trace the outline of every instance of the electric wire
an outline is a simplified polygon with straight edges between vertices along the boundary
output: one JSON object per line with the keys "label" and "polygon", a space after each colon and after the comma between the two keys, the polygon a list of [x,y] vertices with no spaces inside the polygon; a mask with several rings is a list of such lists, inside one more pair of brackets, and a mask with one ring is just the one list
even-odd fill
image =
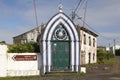
{"label": "electric wire", "polygon": [[[99,35],[97,36],[101,36],[101,39],[106,41],[105,42],[107,41],[110,45],[111,44],[113,43],[113,38],[107,37],[103,35],[94,29],[86,22],[84,22],[85,21],[81,19],[83,18],[79,17],[76,13],[76,15],[80,21],[81,21],[85,23],[85,26],[83,26],[87,28],[92,31],[93,31],[97,34]],[[102,37],[103,37],[103,38],[102,39]]]}
{"label": "electric wire", "polygon": [[[83,27],[89,27],[87,28],[93,31],[101,37],[103,37],[101,38],[109,42],[110,43],[114,42],[113,41],[113,38],[107,37],[100,33],[94,29],[85,21],[85,16],[86,18],[85,14],[86,16],[86,11],[84,13],[84,20],[81,19],[83,18],[81,18],[77,15],[80,10],[85,3],[86,2],[86,6],[86,10],[87,9],[87,2],[85,1],[88,1],[86,0],[79,0],[79,3],[78,4],[74,10],[73,9],[69,9],[73,11],[74,11],[75,16],[76,16],[82,21],[83,25]],[[76,20],[78,20],[77,18]]]}
{"label": "electric wire", "polygon": [[82,0],[80,5],[79,6],[76,11],[76,13],[78,13],[84,4],[86,0]]}
{"label": "electric wire", "polygon": [[[84,20],[81,19],[83,18],[81,18],[75,13],[76,16],[82,21],[83,25],[83,27],[84,27],[88,26],[87,27],[96,33],[100,36],[104,38],[102,39],[104,39],[111,42],[112,41],[113,43],[113,38],[107,37],[103,35],[94,29],[87,23],[86,23],[85,19],[86,17],[86,13],[88,0],[85,0],[82,2],[81,0],[82,4],[79,3],[78,5],[80,6],[77,6],[75,11],[79,11],[81,7],[85,2],[86,1],[85,8],[84,16]],[[85,26],[85,25],[86,25],[86,26]]]}
{"label": "electric wire", "polygon": [[82,1],[83,0],[79,0],[79,2],[77,6],[74,11],[75,13],[77,11]]}

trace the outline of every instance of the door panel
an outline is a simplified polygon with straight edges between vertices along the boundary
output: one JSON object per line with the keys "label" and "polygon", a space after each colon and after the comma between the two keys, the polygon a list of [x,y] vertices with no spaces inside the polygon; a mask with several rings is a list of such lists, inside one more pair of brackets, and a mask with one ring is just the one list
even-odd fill
{"label": "door panel", "polygon": [[70,43],[68,42],[59,42],[55,41],[57,42],[52,42],[52,68],[55,70],[60,70],[63,69],[61,70],[69,69],[70,65]]}

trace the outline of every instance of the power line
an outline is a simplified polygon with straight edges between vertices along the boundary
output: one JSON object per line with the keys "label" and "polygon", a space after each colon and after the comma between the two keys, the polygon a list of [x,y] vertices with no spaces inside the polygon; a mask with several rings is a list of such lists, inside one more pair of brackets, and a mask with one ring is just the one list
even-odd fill
{"label": "power line", "polygon": [[[88,0],[84,0],[85,1],[80,0],[77,6],[73,12],[72,13],[72,20],[74,21],[76,15],[82,22],[83,23],[83,27],[85,27],[85,25],[91,30],[98,34],[100,37],[101,35],[101,40],[103,36],[103,39],[107,40],[108,42],[109,40],[109,43],[112,43],[113,41],[113,38],[107,37],[100,33],[94,29],[88,24],[87,24],[85,19],[86,17],[86,12],[87,8]],[[81,9],[80,5],[81,6],[85,3],[85,8],[83,20],[82,21],[82,17],[80,17],[75,13],[79,10],[79,6]],[[84,2],[86,1],[86,3]],[[111,41],[112,41],[112,42],[111,42]]]}
{"label": "power line", "polygon": [[94,29],[87,23],[83,20],[82,20],[81,16],[80,18],[77,14],[75,15],[79,18],[78,19],[82,21],[86,26],[83,27],[87,27],[91,30],[100,35],[106,39],[109,40],[113,38],[109,38],[103,35]]}
{"label": "power line", "polygon": [[[107,40],[109,40],[111,39],[104,36],[97,31],[95,30],[91,27],[89,27],[91,26],[86,23],[86,16],[87,8],[88,0],[83,0],[85,1],[83,3],[86,1],[85,5],[85,9],[83,19],[82,21],[82,17],[80,17],[75,13],[78,9],[80,5],[80,3],[83,1],[81,0],[80,0],[77,7],[76,8],[74,12],[72,12],[72,17],[73,21],[76,15],[82,22],[83,24],[83,27],[85,27],[85,25],[90,28],[90,29],[103,37]],[[82,32],[82,34],[83,34],[83,33]]]}
{"label": "power line", "polygon": [[82,0],[81,3],[78,8],[76,12],[80,12],[79,11],[82,7],[82,6],[85,2],[87,0]]}
{"label": "power line", "polygon": [[72,11],[72,21],[74,22],[76,12],[78,9],[82,1],[83,0],[79,0],[78,4],[75,9],[75,10]]}
{"label": "power line", "polygon": [[[89,24],[86,23],[86,22],[84,22],[86,26],[83,26],[86,27],[87,26],[91,30],[98,34],[99,36],[103,37],[103,39],[101,38],[102,40],[104,41],[104,40],[107,40],[107,42],[110,44],[113,43],[113,38],[110,38],[103,35],[91,27]],[[83,22],[83,20],[80,18],[80,19]],[[103,40],[103,39],[105,39]],[[106,41],[105,42],[106,42]]]}
{"label": "power line", "polygon": [[77,11],[82,1],[83,0],[80,0],[77,6],[74,11],[75,13]]}

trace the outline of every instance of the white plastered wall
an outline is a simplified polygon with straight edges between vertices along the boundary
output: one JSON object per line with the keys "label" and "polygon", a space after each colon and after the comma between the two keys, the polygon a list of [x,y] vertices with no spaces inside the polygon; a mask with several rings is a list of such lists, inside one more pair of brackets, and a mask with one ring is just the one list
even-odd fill
{"label": "white plastered wall", "polygon": [[8,49],[6,45],[0,45],[0,77],[6,77],[7,75],[7,57],[6,53],[7,49]]}
{"label": "white plastered wall", "polygon": [[[27,76],[36,75],[40,75],[40,70],[42,65],[42,61],[41,54],[39,53],[7,53],[8,48],[7,45],[0,45],[0,77],[13,76]],[[29,61],[25,60],[21,61],[17,61],[14,59],[12,58],[16,55],[36,55],[37,56],[37,60],[31,60]]]}

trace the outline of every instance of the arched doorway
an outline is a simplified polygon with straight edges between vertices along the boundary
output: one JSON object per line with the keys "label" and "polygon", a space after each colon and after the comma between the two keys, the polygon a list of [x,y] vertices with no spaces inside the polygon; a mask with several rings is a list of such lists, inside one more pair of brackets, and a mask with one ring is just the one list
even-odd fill
{"label": "arched doorway", "polygon": [[69,36],[63,24],[58,24],[60,25],[57,25],[56,29],[54,31],[52,38],[51,44],[51,48],[52,54],[51,52],[52,56],[52,70],[58,70],[56,71],[63,70],[69,70],[70,68],[70,41]]}

